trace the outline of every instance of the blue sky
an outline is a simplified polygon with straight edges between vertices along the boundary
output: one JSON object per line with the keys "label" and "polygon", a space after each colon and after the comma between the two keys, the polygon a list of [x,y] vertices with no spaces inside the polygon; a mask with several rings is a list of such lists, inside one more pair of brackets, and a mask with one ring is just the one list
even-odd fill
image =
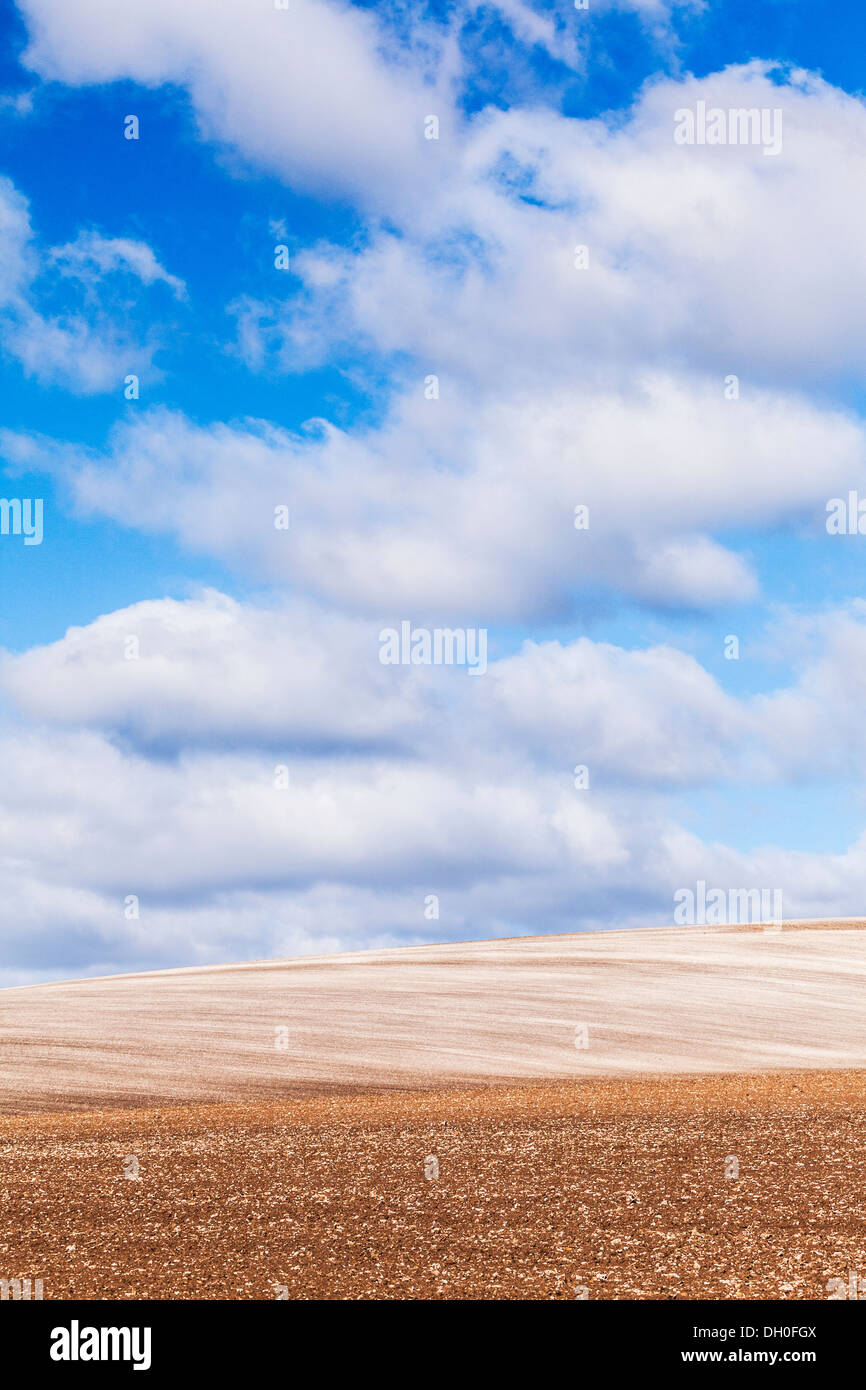
{"label": "blue sky", "polygon": [[[3,9],[0,81],[0,365],[2,496],[44,499],[43,544],[0,535],[0,712],[9,783],[0,795],[8,889],[0,982],[418,941],[667,922],[675,890],[701,877],[725,887],[781,886],[791,916],[860,913],[866,863],[859,690],[866,679],[863,537],[827,535],[826,502],[866,486],[861,303],[864,139],[862,9],[853,5],[592,0],[588,11],[508,0],[495,6],[204,1],[116,12],[100,0],[26,0]],[[486,630],[491,666],[476,682],[464,670],[382,666],[379,631],[399,622]],[[676,146],[675,111],[696,105],[782,110],[783,148]],[[591,530],[574,532],[573,506],[590,505]],[[571,785],[576,763],[591,768],[588,794]],[[288,796],[274,791],[275,766],[291,770]],[[285,502],[291,530],[276,533],[270,518]],[[589,270],[572,265],[575,244],[590,246]],[[127,374],[139,376],[139,398],[123,398]],[[289,271],[275,268],[275,246],[288,247]],[[132,112],[141,138],[123,138]]]}

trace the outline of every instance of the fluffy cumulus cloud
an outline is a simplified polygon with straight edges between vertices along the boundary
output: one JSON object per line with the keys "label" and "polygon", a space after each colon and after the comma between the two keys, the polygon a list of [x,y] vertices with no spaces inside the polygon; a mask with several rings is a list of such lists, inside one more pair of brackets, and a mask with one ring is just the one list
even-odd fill
{"label": "fluffy cumulus cloud", "polygon": [[[139,372],[151,365],[160,337],[143,314],[139,336],[132,328],[129,304],[117,296],[114,284],[119,278],[140,287],[164,281],[176,296],[183,297],[184,285],[161,266],[152,249],[143,242],[83,232],[70,245],[54,248],[40,246],[34,231],[27,200],[8,178],[0,177],[0,323],[3,351],[21,362],[27,374],[44,384],[60,384],[73,391],[87,394],[119,388],[126,372]],[[53,276],[74,277],[78,292],[67,299],[63,313],[53,313],[43,305],[54,293]]]}
{"label": "fluffy cumulus cloud", "polygon": [[[147,6],[115,6],[111,0],[73,0],[59,9],[49,0],[19,0],[31,39],[22,61],[43,79],[81,85],[131,79],[146,85],[175,83],[189,92],[202,135],[292,182],[317,192],[349,194],[362,205],[391,213],[417,177],[426,115],[437,114],[443,136],[460,130],[459,96],[474,75],[471,67],[496,51],[509,66],[520,62],[520,51],[499,45],[484,30],[484,20],[494,13],[523,49],[541,48],[560,63],[578,69],[585,63],[588,14],[517,0],[452,5],[436,20],[420,6],[389,4],[367,8],[336,0],[302,0],[254,5],[241,0],[151,0]],[[659,34],[666,31],[675,11],[699,11],[705,0],[592,0],[593,18],[610,10],[633,11]],[[468,35],[482,29],[483,47],[474,53]]]}
{"label": "fluffy cumulus cloud", "polygon": [[[264,172],[311,196],[349,200],[362,228],[349,243],[316,240],[297,248],[283,293],[225,296],[234,368],[276,376],[330,364],[377,388],[375,424],[312,419],[301,429],[157,407],[124,418],[96,448],[23,427],[0,435],[8,462],[51,475],[71,514],[163,536],[268,591],[256,602],[209,590],[182,602],[151,593],[41,646],[0,659],[0,688],[7,713],[0,815],[8,836],[4,898],[11,916],[10,979],[58,974],[528,931],[669,921],[675,889],[695,882],[782,887],[787,914],[855,912],[866,861],[866,835],[838,853],[736,848],[697,834],[679,813],[715,788],[849,779],[853,750],[864,753],[858,700],[866,677],[866,618],[857,602],[796,618],[793,670],[771,690],[737,694],[673,640],[624,643],[549,634],[560,623],[629,604],[639,615],[727,616],[763,598],[759,570],[741,537],[823,526],[826,498],[866,486],[863,425],[844,386],[866,363],[860,230],[866,195],[866,109],[816,76],[760,63],[646,84],[629,110],[596,120],[568,117],[540,101],[467,113],[466,6],[438,22],[405,8],[291,0],[288,10],[221,0],[117,6],[106,0],[21,0],[30,38],[23,61],[40,79],[80,86],[125,80],[186,90],[203,139],[218,147],[232,177]],[[126,274],[178,306],[196,297],[146,243],[86,227],[48,259],[71,288]],[[9,313],[11,350],[30,363],[23,339],[51,326],[32,306],[37,262],[26,202],[9,184],[0,189],[0,312]],[[489,629],[488,671],[382,664],[380,631],[403,622]],[[781,146],[676,143],[678,110],[716,107],[781,111]],[[576,67],[586,54],[577,30],[544,9],[510,1],[497,9],[516,39]],[[650,0],[621,0],[660,32],[681,8]],[[78,354],[91,388],[107,369],[90,338]],[[438,114],[438,140],[423,138],[428,114]]]}
{"label": "fluffy cumulus cloud", "polygon": [[[472,406],[470,398],[426,400],[422,381],[400,399],[386,425],[365,435],[314,422],[306,434],[292,435],[261,423],[197,426],[178,414],[158,410],[118,426],[103,456],[3,431],[0,446],[9,459],[56,470],[83,512],[174,535],[195,551],[217,555],[266,580],[294,583],[343,608],[378,616],[495,621],[568,615],[587,591],[620,593],[642,602],[703,607],[752,597],[756,584],[748,562],[713,537],[736,525],[759,526],[823,517],[826,497],[864,482],[864,437],[861,423],[843,411],[820,408],[799,397],[762,390],[729,402],[718,380],[653,376],[613,391],[575,384],[573,389]],[[288,507],[289,529],[275,527],[275,509]],[[583,529],[578,507],[588,508],[588,527]]]}
{"label": "fluffy cumulus cloud", "polygon": [[[383,353],[410,352],[435,371],[487,390],[515,382],[630,374],[647,359],[685,366],[697,360],[721,376],[732,372],[759,384],[809,384],[864,366],[866,333],[855,306],[866,275],[857,235],[865,210],[866,107],[809,73],[777,71],[758,61],[707,77],[651,83],[625,118],[579,119],[538,108],[485,111],[472,119],[447,155],[437,142],[413,172],[414,199],[386,226],[375,225],[362,252],[324,245],[305,249],[294,264],[301,290],[286,305],[239,302],[247,352],[281,353],[291,367],[361,338]],[[708,109],[755,111],[778,112],[779,152],[766,154],[773,144],[676,144],[677,111],[696,111],[700,102]],[[585,248],[584,269],[575,266],[577,246]]]}
{"label": "fluffy cumulus cloud", "polygon": [[270,4],[251,5],[234,0],[154,0],[146,6],[115,6],[111,0],[79,0],[61,9],[43,0],[23,0],[31,40],[23,61],[43,78],[81,85],[129,78],[146,85],[170,82],[188,87],[203,136],[233,148],[289,182],[317,192],[344,193],[379,204],[410,172],[424,144],[423,123],[428,111],[449,110],[447,54],[440,53],[444,38],[437,28],[418,22],[401,43],[378,21],[376,12],[322,0],[292,0],[284,9]]}
{"label": "fluffy cumulus cloud", "polygon": [[398,685],[378,659],[377,629],[305,606],[247,610],[227,596],[209,591],[201,599],[146,601],[105,616],[87,628],[72,628],[60,642],[1,661],[3,686],[29,714],[43,720],[93,728],[107,727],[141,749],[175,753],[192,745],[298,749],[306,746],[363,751],[397,746],[412,733],[418,739],[427,709],[415,684]]}
{"label": "fluffy cumulus cloud", "polygon": [[[70,967],[186,959],[351,948],[370,943],[482,934],[544,925],[549,930],[604,923],[615,896],[618,925],[650,922],[671,911],[675,889],[701,878],[720,883],[784,885],[786,910],[851,909],[865,858],[861,842],[833,860],[775,849],[747,855],[704,843],[675,824],[665,797],[673,790],[757,777],[775,783],[801,774],[810,754],[823,744],[822,775],[852,755],[852,687],[866,681],[866,623],[861,609],[836,615],[833,635],[795,685],[768,697],[734,700],[696,661],[668,647],[629,652],[605,643],[526,642],[519,652],[491,663],[484,680],[472,681],[464,670],[383,667],[375,628],[310,611],[250,608],[211,592],[195,600],[142,603],[69,633],[61,642],[2,660],[0,689],[31,726],[6,733],[0,815],[5,827],[7,903],[30,903],[9,940],[19,978],[25,978],[36,940],[61,930]],[[590,790],[575,790],[574,768],[589,764]],[[441,913],[432,929],[424,913],[434,893]]]}
{"label": "fluffy cumulus cloud", "polygon": [[[280,756],[309,761],[346,757],[357,769],[376,764],[431,769],[459,780],[460,767],[497,780],[506,750],[508,768],[566,778],[578,754],[587,757],[604,784],[654,787],[660,794],[685,784],[704,788],[719,780],[780,782],[809,768],[820,777],[843,775],[866,751],[859,712],[866,675],[866,607],[861,601],[829,614],[801,645],[807,654],[794,681],[768,693],[734,698],[695,658],[664,644],[630,650],[582,636],[570,642],[525,640],[511,655],[489,654],[483,680],[472,680],[465,666],[389,665],[382,631],[374,624],[306,604],[251,606],[212,590],[195,599],[146,601],[68,631],[62,640],[18,654],[0,654],[0,690],[22,715],[42,726],[102,735],[123,755],[175,766],[188,754],[263,759],[281,767]],[[785,641],[815,621],[798,620],[785,627]]]}

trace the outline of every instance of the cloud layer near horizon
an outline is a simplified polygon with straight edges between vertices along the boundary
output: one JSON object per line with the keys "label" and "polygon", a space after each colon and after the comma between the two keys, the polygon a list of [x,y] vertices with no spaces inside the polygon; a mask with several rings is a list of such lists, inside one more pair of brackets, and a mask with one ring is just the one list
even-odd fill
{"label": "cloud layer near horizon", "polygon": [[[631,652],[593,641],[525,643],[519,652],[492,662],[484,679],[472,681],[463,670],[381,666],[377,628],[360,620],[329,626],[328,663],[323,663],[319,609],[256,609],[212,592],[192,601],[146,601],[1,664],[0,689],[32,725],[6,731],[0,813],[7,830],[9,912],[28,911],[8,943],[25,977],[43,934],[62,933],[68,969],[135,960],[145,948],[151,961],[226,959],[234,952],[268,954],[428,939],[535,929],[540,910],[547,930],[610,924],[609,902],[617,901],[616,925],[652,922],[654,905],[701,877],[713,883],[782,886],[790,915],[854,911],[866,836],[839,857],[767,848],[750,854],[707,843],[675,824],[671,794],[758,781],[773,786],[808,777],[850,776],[851,749],[864,756],[858,692],[866,682],[866,617],[861,609],[835,615],[827,643],[793,686],[766,697],[734,700],[694,659],[668,647]],[[577,792],[572,774],[579,763],[590,768],[590,789]],[[130,925],[122,915],[132,894],[142,915]],[[439,897],[439,919],[424,918],[429,894]],[[125,659],[133,635],[139,644],[137,660]]]}

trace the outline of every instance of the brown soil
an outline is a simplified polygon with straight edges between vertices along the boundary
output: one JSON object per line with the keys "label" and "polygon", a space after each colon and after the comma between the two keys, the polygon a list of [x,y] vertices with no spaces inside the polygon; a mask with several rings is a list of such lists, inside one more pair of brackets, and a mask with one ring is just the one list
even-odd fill
{"label": "brown soil", "polygon": [[[284,1289],[292,1299],[574,1299],[582,1286],[590,1299],[826,1299],[828,1279],[858,1274],[866,1288],[866,1072],[810,1070],[772,1073],[538,1083],[465,1089],[337,1094],[236,1104],[17,1116],[0,1120],[0,1277],[43,1278],[45,1298],[273,1299]],[[139,1160],[139,1180],[126,1177],[132,1156]]]}

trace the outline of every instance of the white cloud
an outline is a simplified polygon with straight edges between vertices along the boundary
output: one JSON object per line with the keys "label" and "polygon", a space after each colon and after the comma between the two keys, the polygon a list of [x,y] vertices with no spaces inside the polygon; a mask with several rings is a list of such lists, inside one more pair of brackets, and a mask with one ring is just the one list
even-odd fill
{"label": "white cloud", "polygon": [[[168,83],[187,87],[202,134],[290,182],[318,192],[349,193],[359,205],[392,211],[401,202],[408,211],[421,192],[437,188],[441,173],[422,137],[425,116],[438,114],[442,136],[449,140],[461,127],[455,96],[472,75],[471,47],[482,19],[497,11],[516,42],[496,41],[485,32],[478,60],[483,63],[492,43],[513,73],[537,45],[571,69],[582,69],[588,44],[587,22],[611,8],[635,12],[658,38],[669,43],[674,13],[701,10],[704,0],[594,0],[592,15],[534,6],[524,0],[496,0],[496,4],[458,3],[437,21],[405,4],[360,7],[337,0],[293,0],[281,11],[269,0],[254,5],[241,0],[150,0],[146,6],[118,6],[111,0],[69,0],[60,8],[50,0],[18,0],[30,34],[23,64],[44,79],[79,85],[131,79],[147,86]],[[545,90],[529,79],[527,88],[541,101]]]}
{"label": "white cloud", "polygon": [[[553,641],[525,643],[520,653],[494,664],[490,676],[490,699],[484,703],[484,720],[501,746],[527,750],[547,767],[582,763],[609,782],[669,788],[679,785],[704,785],[742,773],[743,756],[752,754],[757,728],[748,706],[727,695],[695,659],[667,646],[632,652],[584,638],[565,646]],[[750,775],[757,776],[759,768],[753,764]]]}
{"label": "white cloud", "polygon": [[[866,332],[856,310],[866,279],[857,232],[866,214],[866,108],[860,100],[802,72],[775,83],[766,64],[753,63],[704,78],[652,82],[628,114],[609,121],[570,119],[543,109],[486,110],[467,126],[434,188],[419,167],[415,199],[392,212],[398,229],[372,227],[368,245],[358,252],[327,246],[303,249],[293,264],[305,290],[284,305],[240,301],[246,344],[255,344],[259,363],[296,367],[359,343],[387,354],[410,352],[426,369],[487,391],[529,381],[631,374],[649,359],[679,370],[703,369],[740,375],[744,391],[758,385],[828,382],[866,364]],[[674,144],[674,113],[703,100],[710,106],[782,110],[782,151],[775,159],[754,145],[686,146]],[[589,268],[575,269],[574,248],[589,247]]]}
{"label": "white cloud", "polygon": [[[370,245],[355,254],[327,247],[303,251],[294,261],[305,290],[286,305],[238,301],[242,350],[255,367],[310,365],[349,349],[413,355],[417,377],[403,372],[381,430],[296,439],[270,427],[194,429],[178,417],[152,416],[115,436],[105,462],[68,456],[80,505],[130,524],[172,532],[197,551],[216,553],[262,578],[300,582],[324,599],[372,614],[394,604],[476,614],[477,621],[566,613],[580,592],[612,590],[659,605],[732,603],[754,596],[748,562],[724,547],[724,527],[800,521],[862,475],[862,429],[841,411],[807,403],[799,392],[819,363],[828,376],[858,362],[866,346],[857,290],[864,273],[857,232],[864,213],[866,113],[862,103],[802,73],[779,85],[755,62],[708,78],[650,84],[628,117],[615,122],[571,120],[546,110],[485,112],[468,125],[431,186],[421,171],[393,209],[398,234],[372,226]],[[69,81],[103,80],[135,68],[141,80],[158,81],[170,52],[192,82],[206,79],[188,56],[204,44],[211,63],[226,62],[240,11],[226,4],[223,25],[205,23],[197,7],[124,11],[102,44],[96,42],[100,4],[87,0],[49,20],[40,0],[31,0],[34,64]],[[673,141],[674,111],[700,98],[722,104],[783,106],[785,148],[776,160],[751,147],[681,147]],[[266,42],[289,44],[283,11],[257,15],[235,77],[248,83]],[[324,6],[325,19],[371,45],[370,16]],[[305,146],[269,119],[268,134],[292,161],[306,158]],[[292,537],[275,535],[268,519],[279,502],[293,506]],[[591,505],[592,528],[577,538],[568,520],[578,502]],[[431,372],[440,378],[440,400],[424,401],[422,381]],[[740,378],[740,399],[725,400],[723,383],[732,372]],[[574,269],[574,245],[590,248],[589,269]],[[391,68],[382,71],[388,91],[403,91]],[[313,21],[303,3],[288,23]],[[235,454],[245,462],[241,496]],[[329,131],[329,148],[350,154]]]}
{"label": "white cloud", "polygon": [[[514,36],[527,46],[540,45],[554,58],[575,68],[582,67],[590,47],[589,40],[594,19],[616,10],[637,14],[654,37],[669,44],[674,39],[673,24],[676,14],[699,12],[706,8],[707,0],[591,0],[578,12],[577,0],[570,0],[569,7],[537,8],[523,0],[494,0],[489,4],[481,0],[468,0],[467,9],[474,15],[489,9],[495,9],[508,24]],[[593,37],[600,37],[597,30]]]}
{"label": "white cloud", "polygon": [[9,179],[0,178],[0,246],[2,250],[0,257],[0,303],[4,308],[19,301],[27,284],[35,272],[35,257],[30,243],[32,235],[27,201],[18,191]]}
{"label": "white cloud", "polygon": [[[628,115],[607,121],[570,120],[545,109],[483,112],[466,127],[441,185],[396,211],[397,230],[374,227],[364,249],[306,248],[293,262],[303,289],[284,303],[237,300],[240,351],[255,370],[285,370],[377,353],[383,368],[410,355],[415,379],[403,368],[383,428],[354,441],[333,432],[320,451],[293,449],[292,481],[306,520],[291,550],[219,540],[220,552],[273,578],[289,572],[334,601],[376,606],[391,591],[406,604],[457,605],[493,618],[557,613],[592,584],[660,605],[730,603],[750,598],[755,588],[746,560],[724,548],[723,528],[818,520],[827,497],[862,483],[863,433],[856,417],[826,404],[866,358],[866,331],[857,307],[866,289],[858,230],[866,213],[866,110],[862,102],[805,73],[778,74],[757,62],[705,78],[652,82]],[[728,107],[782,109],[784,146],[776,158],[753,146],[679,146],[673,140],[675,111],[700,100]],[[306,460],[316,456],[339,503],[321,534],[314,519],[329,507],[315,483],[308,493]],[[576,502],[594,503],[593,528],[578,551],[561,520]],[[440,379],[440,400],[424,402],[421,382],[432,372]],[[575,246],[589,247],[589,268],[575,269]],[[740,399],[723,395],[735,376]]]}
{"label": "white cloud", "polygon": [[165,270],[150,247],[143,242],[122,238],[109,238],[92,231],[79,233],[75,240],[50,252],[50,259],[63,273],[92,283],[114,271],[125,270],[133,274],[143,284],[165,283],[177,298],[186,298],[185,283]]}
{"label": "white cloud", "polygon": [[[866,750],[853,696],[866,669],[866,624],[862,607],[837,613],[792,685],[768,697],[733,698],[687,654],[663,647],[633,652],[583,639],[568,645],[529,642],[474,682],[457,670],[371,669],[378,650],[375,631],[310,611],[249,608],[211,593],[198,600],[139,604],[69,633],[61,642],[2,661],[2,688],[32,725],[8,728],[2,739],[3,905],[10,978],[35,978],[43,949],[68,973],[356,947],[371,943],[463,938],[602,925],[660,924],[672,918],[674,889],[702,878],[719,886],[782,887],[786,914],[855,913],[866,860],[866,836],[839,855],[806,854],[770,847],[750,854],[700,839],[673,816],[671,796],[682,787],[854,776]],[[143,638],[141,660],[124,663],[117,645],[133,629]],[[571,777],[577,762],[590,767],[590,790],[575,790]],[[441,897],[435,927],[423,914],[428,893]],[[139,918],[123,915],[129,894],[139,898]],[[275,766],[289,766],[289,787],[276,785]]]}
{"label": "white cloud", "polygon": [[398,746],[421,735],[421,722],[434,714],[433,701],[423,701],[416,682],[395,683],[391,672],[378,661],[378,629],[297,603],[267,609],[245,608],[227,596],[211,591],[198,599],[145,601],[98,619],[86,628],[71,628],[61,641],[0,661],[0,682],[33,719],[59,721],[72,726],[110,729],[140,748],[157,754],[195,746],[266,747],[289,754],[301,747],[348,751]]}
{"label": "white cloud", "polygon": [[23,62],[45,79],[80,85],[130,79],[145,85],[171,83],[187,85],[203,135],[224,143],[293,184],[320,191],[350,193],[361,202],[380,203],[385,186],[395,193],[424,152],[423,119],[436,111],[447,128],[451,102],[435,71],[442,34],[434,25],[415,25],[409,44],[399,44],[372,11],[322,0],[293,0],[285,11],[269,3],[252,5],[233,0],[151,0],[146,6],[113,4],[113,0],[77,0],[60,8],[49,0],[21,0],[31,37]]}
{"label": "white cloud", "polygon": [[[753,392],[737,401],[726,400],[721,380],[652,377],[619,391],[576,382],[569,392],[532,393],[489,403],[446,389],[438,401],[426,400],[421,379],[382,428],[360,439],[321,424],[298,436],[262,424],[195,426],[179,414],[155,410],[117,427],[104,457],[3,432],[0,445],[8,459],[53,469],[69,482],[78,508],[140,529],[172,533],[195,552],[216,554],[262,579],[296,583],[323,600],[375,618],[467,615],[474,623],[568,614],[582,595],[613,591],[652,605],[697,607],[748,600],[756,588],[747,563],[711,536],[728,528],[808,521],[822,529],[826,498],[864,482],[864,433],[854,418],[780,393]],[[290,507],[291,529],[275,530],[274,508]],[[590,529],[575,531],[574,508],[589,506]]]}
{"label": "white cloud", "polygon": [[[84,395],[120,387],[125,374],[149,369],[158,346],[158,333],[147,323],[137,341],[130,325],[129,306],[115,306],[106,291],[105,276],[123,270],[145,286],[163,280],[179,295],[183,284],[163,269],[149,247],[142,243],[87,233],[63,248],[41,248],[32,229],[27,201],[8,179],[0,176],[0,319],[4,351],[19,361],[27,374],[46,384],[58,384]],[[64,274],[74,273],[82,281],[85,292],[81,305],[60,315],[41,312],[42,277],[57,267]]]}
{"label": "white cloud", "polygon": [[816,618],[788,617],[764,639],[767,650],[782,642],[796,675],[792,683],[768,694],[734,698],[691,656],[668,645],[630,651],[585,637],[570,642],[526,640],[517,653],[491,658],[485,679],[472,681],[458,668],[382,666],[378,625],[299,602],[254,607],[210,590],[197,599],[146,601],[107,615],[47,646],[0,657],[0,688],[30,722],[104,734],[131,756],[160,761],[190,755],[245,759],[260,769],[300,757],[307,765],[344,756],[356,766],[402,764],[439,770],[459,781],[459,770],[489,778],[507,748],[510,767],[528,775],[569,777],[574,762],[589,764],[610,783],[665,791],[741,780],[774,783],[793,777],[850,779],[851,759],[866,756],[858,696],[866,676],[866,604],[859,602]]}

